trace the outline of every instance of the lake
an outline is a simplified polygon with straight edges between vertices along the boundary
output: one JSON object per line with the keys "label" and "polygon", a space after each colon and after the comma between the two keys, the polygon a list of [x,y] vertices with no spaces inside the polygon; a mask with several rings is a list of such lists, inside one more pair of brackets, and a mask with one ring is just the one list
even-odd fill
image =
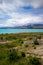
{"label": "lake", "polygon": [[17,33],[28,32],[43,32],[43,29],[0,29],[0,34],[4,33],[2,34],[9,33]]}

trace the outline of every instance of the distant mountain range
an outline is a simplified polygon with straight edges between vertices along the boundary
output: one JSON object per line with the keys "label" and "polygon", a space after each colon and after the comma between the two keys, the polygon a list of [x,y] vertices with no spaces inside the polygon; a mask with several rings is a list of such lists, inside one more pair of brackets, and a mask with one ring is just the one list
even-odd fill
{"label": "distant mountain range", "polygon": [[43,24],[28,24],[20,26],[16,26],[14,27],[15,26],[11,27],[0,27],[0,29],[10,29],[8,28],[15,29],[30,29],[28,28],[35,29],[41,29],[42,28],[43,30]]}

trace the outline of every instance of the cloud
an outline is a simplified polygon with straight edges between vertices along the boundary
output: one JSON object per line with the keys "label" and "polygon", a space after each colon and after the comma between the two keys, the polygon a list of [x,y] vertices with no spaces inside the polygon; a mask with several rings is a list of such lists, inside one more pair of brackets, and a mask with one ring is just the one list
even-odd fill
{"label": "cloud", "polygon": [[[43,15],[37,16],[31,15],[27,15],[15,13],[14,13],[10,15],[12,17],[6,21],[2,24],[0,26],[9,26],[7,27],[12,26],[19,26],[31,23],[42,23],[43,25],[43,17],[42,19]],[[15,18],[14,16],[15,14]]]}
{"label": "cloud", "polygon": [[22,25],[30,23],[43,23],[43,0],[0,0],[0,27],[3,26],[15,26]]}

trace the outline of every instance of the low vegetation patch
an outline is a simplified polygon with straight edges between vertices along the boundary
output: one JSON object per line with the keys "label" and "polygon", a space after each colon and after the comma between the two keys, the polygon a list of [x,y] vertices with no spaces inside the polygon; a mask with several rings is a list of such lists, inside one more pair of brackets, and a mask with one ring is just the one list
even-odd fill
{"label": "low vegetation patch", "polygon": [[29,58],[29,64],[32,65],[41,65],[40,62],[39,58],[31,56]]}
{"label": "low vegetation patch", "polygon": [[39,43],[37,39],[37,37],[34,41],[35,46],[36,45],[39,45]]}
{"label": "low vegetation patch", "polygon": [[[38,48],[36,48],[40,46],[40,44],[36,37],[36,39],[33,38],[37,35],[40,35],[41,36],[41,38],[38,36],[39,39],[41,39],[41,38],[43,39],[43,33],[19,33],[19,34],[17,33],[17,34],[0,34],[0,65],[41,65],[41,63],[40,63],[40,59],[36,57],[36,54],[33,53],[33,51],[36,51],[35,53],[36,53]],[[31,57],[30,55],[32,55]],[[6,42],[4,43],[4,42]],[[36,49],[34,50],[34,49]],[[34,40],[34,41],[33,40]],[[33,41],[33,42],[32,42]],[[2,44],[1,43],[2,43]],[[43,45],[43,44],[42,44]],[[34,49],[33,49],[34,48]]]}

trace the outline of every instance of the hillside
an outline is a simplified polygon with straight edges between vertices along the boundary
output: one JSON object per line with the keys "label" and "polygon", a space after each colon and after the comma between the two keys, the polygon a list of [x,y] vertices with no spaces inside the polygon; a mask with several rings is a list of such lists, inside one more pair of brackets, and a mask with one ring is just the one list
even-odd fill
{"label": "hillside", "polygon": [[[0,65],[3,65],[4,64],[4,65],[31,65],[31,62],[34,62],[32,63],[33,65],[36,65],[37,64],[37,65],[43,65],[43,33],[18,33],[18,34],[0,34]],[[31,61],[30,58],[31,58]],[[32,61],[33,58],[33,61]],[[37,63],[35,64],[35,63]],[[34,59],[35,59],[35,60]],[[34,64],[33,63],[34,63]]]}

